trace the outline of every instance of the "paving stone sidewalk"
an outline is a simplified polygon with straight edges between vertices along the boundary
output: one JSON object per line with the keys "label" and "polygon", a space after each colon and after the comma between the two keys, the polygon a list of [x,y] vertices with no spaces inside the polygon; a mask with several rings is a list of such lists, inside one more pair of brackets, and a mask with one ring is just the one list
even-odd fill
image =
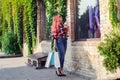
{"label": "paving stone sidewalk", "polygon": [[72,74],[66,73],[68,75],[65,77],[58,77],[55,73],[55,69],[52,68],[48,69],[41,69],[35,70],[35,69],[31,67],[26,65],[27,58],[23,57],[19,57],[15,58],[6,58],[0,59],[0,80],[87,80],[82,77]]}

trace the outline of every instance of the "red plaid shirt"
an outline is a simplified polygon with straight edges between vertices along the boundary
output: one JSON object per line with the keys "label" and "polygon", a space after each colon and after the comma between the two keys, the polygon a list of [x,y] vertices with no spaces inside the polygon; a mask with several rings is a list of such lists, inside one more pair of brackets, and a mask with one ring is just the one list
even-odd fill
{"label": "red plaid shirt", "polygon": [[67,38],[67,32],[66,27],[65,29],[63,25],[61,26],[60,26],[58,31],[57,31],[53,34],[52,35],[53,40],[54,39],[63,38]]}

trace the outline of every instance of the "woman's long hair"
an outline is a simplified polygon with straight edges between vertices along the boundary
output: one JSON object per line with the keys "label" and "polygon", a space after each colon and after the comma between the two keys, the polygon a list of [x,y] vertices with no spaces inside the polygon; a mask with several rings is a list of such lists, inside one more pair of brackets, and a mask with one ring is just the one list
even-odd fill
{"label": "woman's long hair", "polygon": [[62,21],[59,14],[55,14],[53,17],[53,19],[51,29],[51,33],[53,34],[57,32],[61,23],[62,23]]}

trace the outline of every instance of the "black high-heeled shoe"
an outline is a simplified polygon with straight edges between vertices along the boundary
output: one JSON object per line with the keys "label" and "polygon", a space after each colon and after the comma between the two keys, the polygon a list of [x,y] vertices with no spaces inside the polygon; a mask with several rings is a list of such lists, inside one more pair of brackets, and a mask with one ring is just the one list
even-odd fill
{"label": "black high-heeled shoe", "polygon": [[66,76],[66,74],[62,73],[61,76]]}
{"label": "black high-heeled shoe", "polygon": [[61,75],[60,71],[59,74],[56,70],[56,75],[58,76],[62,76]]}
{"label": "black high-heeled shoe", "polygon": [[62,76],[66,76],[66,73],[65,75],[63,71],[60,71],[61,75]]}

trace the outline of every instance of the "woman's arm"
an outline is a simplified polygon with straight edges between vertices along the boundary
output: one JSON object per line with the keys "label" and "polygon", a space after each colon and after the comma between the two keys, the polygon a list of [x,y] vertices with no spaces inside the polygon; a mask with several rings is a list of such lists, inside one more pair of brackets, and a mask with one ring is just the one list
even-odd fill
{"label": "woman's arm", "polygon": [[54,39],[54,43],[53,50],[56,50],[56,39]]}

